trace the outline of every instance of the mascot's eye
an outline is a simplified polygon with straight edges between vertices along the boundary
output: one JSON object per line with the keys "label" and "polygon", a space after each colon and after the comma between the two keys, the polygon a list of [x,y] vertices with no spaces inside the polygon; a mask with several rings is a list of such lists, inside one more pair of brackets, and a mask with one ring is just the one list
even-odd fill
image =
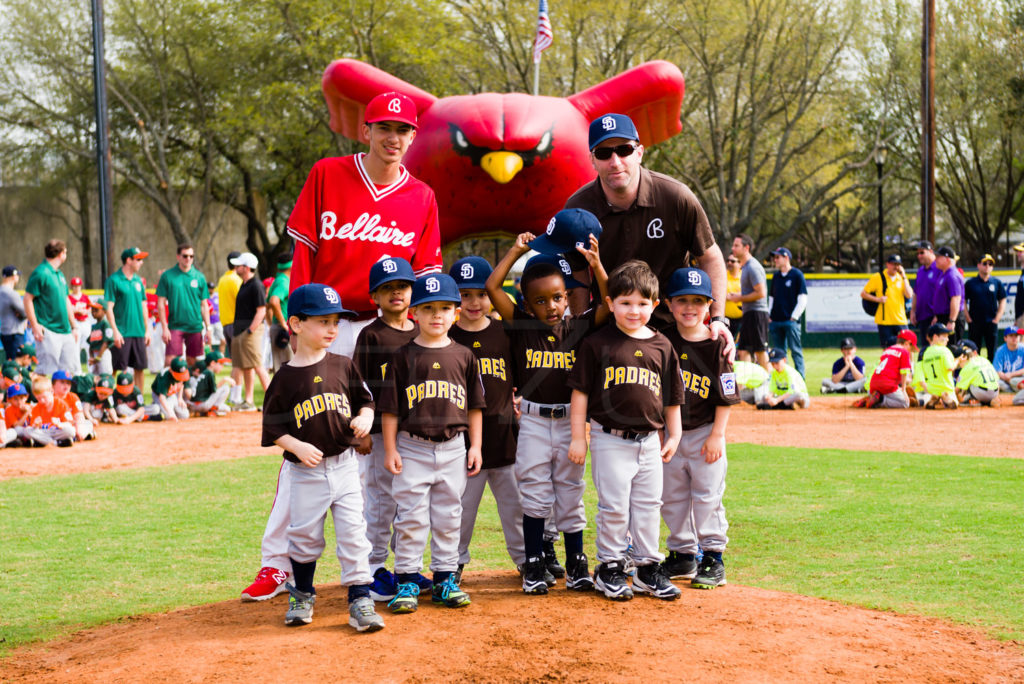
{"label": "mascot's eye", "polygon": [[550,146],[551,142],[552,135],[550,130],[545,132],[540,141],[535,149],[539,153],[543,153],[547,151]]}
{"label": "mascot's eye", "polygon": [[454,135],[454,141],[457,146],[463,149],[467,149],[469,145],[463,133],[459,130],[455,128]]}

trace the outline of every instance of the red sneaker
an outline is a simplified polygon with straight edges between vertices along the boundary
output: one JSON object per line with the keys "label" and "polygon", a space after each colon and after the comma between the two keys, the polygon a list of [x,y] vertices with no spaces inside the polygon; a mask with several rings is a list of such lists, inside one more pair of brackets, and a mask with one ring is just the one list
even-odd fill
{"label": "red sneaker", "polygon": [[271,598],[286,591],[285,582],[287,578],[287,572],[271,567],[262,567],[258,573],[253,583],[242,592],[241,601],[263,601]]}
{"label": "red sneaker", "polygon": [[883,397],[880,392],[872,392],[867,398],[865,405],[866,408],[871,408],[878,407],[882,403]]}

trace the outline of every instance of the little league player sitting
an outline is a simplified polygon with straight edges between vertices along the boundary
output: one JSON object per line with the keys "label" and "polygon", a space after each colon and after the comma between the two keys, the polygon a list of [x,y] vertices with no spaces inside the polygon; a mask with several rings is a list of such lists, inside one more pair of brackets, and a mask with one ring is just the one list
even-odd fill
{"label": "little league player sitting", "polygon": [[870,395],[854,402],[853,407],[882,408],[907,408],[912,405],[916,405],[916,399],[912,400],[908,390],[912,367],[911,352],[917,352],[917,337],[914,331],[905,329],[898,332],[896,342],[882,353],[880,362],[875,368],[870,378]]}
{"label": "little league player sitting", "polygon": [[373,399],[350,358],[327,352],[337,335],[341,315],[351,316],[333,287],[311,283],[295,288],[288,299],[288,324],[297,342],[295,355],[274,375],[264,398],[262,445],[282,447],[290,474],[288,544],[294,584],[286,584],[290,595],[284,623],[291,626],[311,624],[316,593],[313,581],[317,562],[325,547],[324,524],[328,512],[332,513],[336,536],[336,551],[341,567],[341,584],[348,587],[349,624],[360,632],[373,632],[385,627],[370,597],[369,543],[366,534],[358,459],[354,448],[368,434],[373,418]]}
{"label": "little league player sitting", "polygon": [[388,382],[381,394],[379,405],[388,470],[393,474],[392,494],[398,509],[395,521],[395,573],[397,577],[397,594],[388,604],[394,613],[410,613],[417,610],[419,589],[415,576],[420,572],[428,535],[431,542],[432,602],[452,609],[468,605],[471,597],[458,586],[458,551],[462,512],[461,500],[468,476],[477,476],[481,467],[482,410],[486,405],[475,357],[470,350],[451,340],[447,334],[458,314],[461,297],[454,280],[446,274],[430,274],[419,279],[413,284],[411,306],[420,329],[418,335],[394,354],[388,368]]}
{"label": "little league player sitting", "polygon": [[38,442],[40,433],[45,436],[50,444],[55,443],[60,447],[71,447],[75,436],[75,431],[71,410],[63,401],[55,397],[52,382],[48,377],[38,376],[32,382],[33,392],[39,402],[31,409],[30,426],[38,433],[32,438]]}
{"label": "little league player sitting", "polygon": [[758,364],[753,362],[736,360],[733,364],[734,371],[739,392],[740,399],[744,402],[755,406],[763,402],[763,398],[767,395],[769,383],[769,373]]}
{"label": "little league player sitting", "polygon": [[821,394],[836,393],[859,393],[864,391],[866,378],[864,360],[858,356],[855,342],[853,338],[847,337],[842,340],[840,345],[841,357],[834,362],[831,376],[822,380],[821,387]]}
{"label": "little league player sitting", "polygon": [[[213,349],[206,354],[202,361],[202,368],[189,397],[185,402],[190,412],[196,415],[205,416],[215,415],[220,416],[228,415],[230,411],[227,401],[230,390],[236,383],[229,377],[224,378],[218,383],[216,376],[223,368],[223,355],[218,349]],[[201,363],[197,360],[197,366]]]}
{"label": "little league player sitting", "polygon": [[958,405],[953,376],[953,372],[956,367],[956,361],[953,354],[947,346],[950,332],[943,324],[935,323],[928,330],[929,347],[925,349],[920,364],[927,393],[929,397],[924,408],[935,409],[941,403],[945,408],[956,409]]}
{"label": "little league player sitting", "polygon": [[[112,400],[118,423],[124,425],[147,419],[145,402],[141,390],[135,386],[134,373],[130,371],[121,371],[116,378],[116,385]],[[101,387],[105,384],[102,378],[109,378],[109,376],[101,376],[101,380],[97,385],[97,393],[100,393]]]}
{"label": "little league player sitting", "polygon": [[957,366],[961,369],[957,381],[955,389],[957,398],[961,404],[980,405],[995,407],[1000,406],[998,379],[996,372],[992,364],[985,358],[979,355],[977,345],[972,340],[963,340],[960,345]]}
{"label": "little league player sitting", "polygon": [[183,393],[184,384],[190,378],[186,360],[182,357],[174,357],[170,363],[153,381],[151,387],[153,402],[145,407],[145,412],[149,420],[167,420],[174,421],[188,419],[189,411],[185,404]]}
{"label": "little league player sitting", "polygon": [[[679,360],[685,393],[681,409],[682,435],[675,456],[663,465],[664,479],[661,514],[669,529],[667,542],[668,556],[662,564],[663,573],[671,579],[692,579],[692,587],[711,590],[726,583],[723,556],[728,540],[727,534],[728,524],[722,502],[727,468],[725,434],[731,406],[740,402],[735,374],[723,351],[726,341],[722,336],[712,341],[710,329],[705,325],[712,300],[710,278],[703,270],[684,268],[674,272],[668,285],[669,308],[676,323],[665,332]],[[704,552],[698,568],[696,556],[699,549]]]}
{"label": "little league player sitting", "polygon": [[762,402],[757,405],[757,409],[785,409],[806,408],[809,404],[809,394],[802,376],[793,368],[787,365],[785,350],[774,348],[769,351],[769,361],[773,369],[769,379],[769,390]]}
{"label": "little league player sitting", "polygon": [[76,434],[75,439],[81,441],[95,439],[95,427],[91,416],[87,415],[81,400],[72,390],[73,379],[66,371],[58,370],[52,375],[52,381],[54,396],[64,402],[71,411],[72,419]]}
{"label": "little league player sitting", "polygon": [[[666,336],[646,327],[658,302],[658,278],[645,263],[631,259],[609,274],[606,302],[615,321],[584,339],[567,383],[573,389],[570,410],[571,437],[568,459],[583,467],[587,453],[586,426],[589,417],[592,460],[592,476],[599,497],[596,524],[597,566],[594,573],[595,587],[610,599],[621,601],[633,599],[634,591],[669,600],[680,598],[680,591],[663,572],[659,540],[663,472],[662,463],[671,460],[681,438],[680,405],[683,401],[683,385],[676,353]],[[628,553],[637,568],[630,588],[625,571]],[[631,550],[626,536],[632,536]],[[660,432],[666,433],[662,443]]]}
{"label": "little league player sitting", "polygon": [[1014,404],[1024,403],[1024,348],[1020,344],[1022,330],[1014,325],[1004,329],[1004,344],[999,346],[992,361],[999,378],[999,386],[1002,392],[1015,392]]}

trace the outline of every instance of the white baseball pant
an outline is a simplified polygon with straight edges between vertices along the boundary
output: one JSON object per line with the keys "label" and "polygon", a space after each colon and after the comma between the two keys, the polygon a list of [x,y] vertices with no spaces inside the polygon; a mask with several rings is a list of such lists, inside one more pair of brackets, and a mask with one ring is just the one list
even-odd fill
{"label": "white baseball pant", "polygon": [[756,405],[763,402],[768,393],[768,388],[764,384],[756,388],[740,387],[740,397],[742,401],[749,404]]}
{"label": "white baseball pant", "polygon": [[0,448],[5,447],[12,443],[18,439],[18,432],[13,428],[0,428]]}
{"label": "white baseball pant", "polygon": [[586,517],[583,499],[585,466],[573,464],[568,458],[568,450],[571,439],[571,427],[566,409],[564,418],[545,418],[524,410],[521,416],[514,471],[522,498],[523,513],[533,518],[553,519],[557,530],[563,532],[577,532],[586,528]]}
{"label": "white baseball pant", "polygon": [[423,566],[423,556],[429,534],[431,547],[431,571],[457,571],[460,527],[462,515],[461,499],[467,482],[466,446],[464,437],[460,434],[444,442],[434,442],[415,437],[406,432],[399,432],[397,447],[402,460],[402,472],[393,477],[392,493],[397,506],[397,515],[394,522],[395,534],[395,574],[408,574],[420,572]]}
{"label": "white baseball pant", "polygon": [[219,387],[205,400],[201,402],[189,401],[187,402],[190,409],[197,413],[205,413],[214,410],[227,411],[228,409],[226,402],[231,388],[226,384]]}
{"label": "white baseball pant", "polygon": [[706,463],[700,449],[712,432],[713,422],[691,430],[684,431],[677,450],[670,462],[663,464],[664,478],[661,515],[669,530],[666,547],[671,551],[688,554],[697,554],[698,546],[705,551],[724,552],[728,541],[727,533],[728,525],[723,504],[727,459],[724,449],[721,458],[711,464]]}
{"label": "white baseball pant", "polygon": [[371,546],[369,561],[372,573],[385,566],[389,553],[389,547],[393,551],[395,547],[395,534],[393,527],[397,511],[397,506],[392,495],[393,474],[386,469],[386,455],[381,434],[374,434],[371,454],[359,457],[364,479],[364,494],[365,498],[364,511],[367,528],[367,537]]}
{"label": "white baseball pant", "polygon": [[664,561],[664,555],[659,551],[660,519],[663,474],[658,432],[654,431],[640,441],[630,440],[604,432],[598,423],[591,421],[591,472],[598,496],[598,507],[596,517],[596,544],[598,561],[607,562],[626,559],[628,546],[627,535],[631,538],[632,548],[628,553],[638,567]]}
{"label": "white baseball pant", "polygon": [[898,389],[893,392],[882,395],[881,408],[909,408],[910,404],[908,395],[906,393],[903,389]]}
{"label": "white baseball pant", "polygon": [[468,478],[461,503],[463,507],[459,547],[459,564],[468,564],[471,559],[469,549],[485,485],[489,484],[493,496],[496,502],[508,553],[513,562],[518,566],[526,562],[522,524],[523,508],[513,465],[483,470],[476,476]]}
{"label": "white baseball pant", "polygon": [[[165,397],[165,400],[170,410],[176,418],[183,420],[189,418],[189,412],[181,400],[178,394]],[[151,417],[160,416],[164,419],[169,419],[171,416],[155,401],[145,407],[145,411],[146,415]]]}
{"label": "white baseball pant", "polygon": [[823,389],[826,388],[833,392],[859,393],[864,391],[865,388],[866,376],[859,380],[850,382],[833,382],[830,377],[823,379],[821,383]]}
{"label": "white baseball pant", "polygon": [[96,363],[90,363],[89,368],[90,372],[95,375],[112,374],[113,372],[111,351],[107,348],[98,358]]}
{"label": "white baseball pant", "polygon": [[310,563],[319,559],[325,547],[324,528],[327,512],[332,514],[336,537],[336,554],[341,566],[341,586],[370,584],[372,580],[368,562],[370,548],[366,536],[362,494],[358,476],[358,464],[354,449],[350,448],[339,455],[324,457],[319,464],[311,468],[299,463],[286,462],[286,469],[291,471],[291,483],[289,499],[288,552],[290,557],[301,563]]}

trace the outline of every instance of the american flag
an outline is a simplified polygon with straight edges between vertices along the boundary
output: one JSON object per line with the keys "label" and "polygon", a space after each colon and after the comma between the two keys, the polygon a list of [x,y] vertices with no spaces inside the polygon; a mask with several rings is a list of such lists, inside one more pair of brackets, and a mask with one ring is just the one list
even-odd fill
{"label": "american flag", "polygon": [[553,33],[552,28],[548,14],[548,9],[547,0],[540,0],[539,5],[539,13],[537,29],[533,51],[533,60],[535,64],[539,64],[541,60],[541,53],[553,44]]}

